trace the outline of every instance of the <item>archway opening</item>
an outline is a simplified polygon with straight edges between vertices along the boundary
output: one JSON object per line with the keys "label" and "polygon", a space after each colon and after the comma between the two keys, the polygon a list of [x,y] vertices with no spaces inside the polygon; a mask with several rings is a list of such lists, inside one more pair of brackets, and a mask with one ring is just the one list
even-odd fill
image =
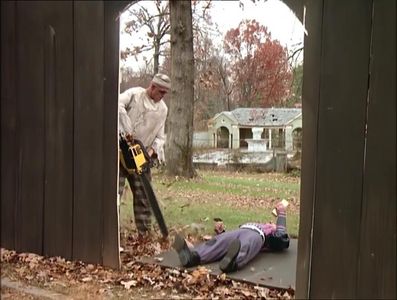
{"label": "archway opening", "polygon": [[[195,108],[198,112],[195,117],[200,116],[201,120],[195,119],[194,121],[197,125],[196,129],[201,132],[205,131],[206,127],[207,121],[213,118],[215,114],[225,110],[229,112],[233,109],[233,97],[238,97],[237,92],[226,89],[226,86],[219,86],[213,87],[214,73],[208,72],[204,69],[200,69],[202,77],[198,76],[196,85],[199,87],[195,96]],[[202,152],[211,147],[218,148],[229,148],[230,140],[231,136],[239,140],[238,144],[240,149],[233,149],[233,154],[232,159],[240,159],[240,155],[239,150],[245,150],[249,147],[245,139],[252,139],[252,127],[255,125],[243,125],[239,124],[230,132],[227,128],[222,126],[216,131],[207,135],[207,144],[200,149]],[[302,66],[303,63],[302,58],[298,59],[299,55],[303,56],[303,37],[300,45],[289,53],[291,61],[295,61],[295,65],[291,62],[291,72],[294,79],[290,84],[294,86],[295,93],[282,104],[292,108],[301,102],[301,90],[303,69]],[[133,85],[137,85],[144,80],[149,80],[153,73],[152,66],[155,61],[148,55],[140,66],[135,62],[134,64],[138,66],[137,70],[125,68],[120,68],[121,90]],[[131,195],[121,199],[121,214],[123,219],[121,226],[125,226],[126,232],[134,226],[131,207],[128,203],[132,202]],[[286,143],[284,125],[271,129],[274,134],[270,137],[265,134],[266,138],[271,138],[275,148],[283,148]],[[293,232],[292,236],[297,238],[299,219],[299,193],[300,185],[299,178],[295,178],[298,189],[295,188],[294,200],[293,204],[298,212],[294,217],[291,228]],[[200,217],[195,216],[183,203],[179,205],[184,207],[184,211],[189,211],[181,222],[185,222],[184,226],[190,227],[192,222],[196,224],[202,222]],[[164,57],[158,67],[161,72],[170,72],[170,62],[169,57]],[[168,204],[164,207],[166,218],[176,215],[172,210],[175,203]],[[198,234],[202,231],[208,230],[208,224],[200,224],[198,228],[194,229]],[[214,98],[215,93],[212,94],[212,88],[218,92],[224,89],[225,94],[223,98],[219,96]],[[276,199],[281,200],[285,195],[280,194],[274,197],[272,201]],[[163,190],[158,188],[159,198],[162,199]],[[209,149],[208,154],[209,158],[211,152],[217,149]],[[168,53],[169,49],[164,49],[164,55]],[[131,46],[141,46],[141,44],[131,44]],[[193,200],[189,206],[192,207],[194,202]],[[299,173],[295,173],[294,176],[299,176]],[[121,66],[125,61],[121,60]],[[203,135],[199,137],[204,140]],[[205,208],[202,204],[201,209]],[[272,120],[276,122],[280,120]],[[302,26],[301,24],[296,27]]]}

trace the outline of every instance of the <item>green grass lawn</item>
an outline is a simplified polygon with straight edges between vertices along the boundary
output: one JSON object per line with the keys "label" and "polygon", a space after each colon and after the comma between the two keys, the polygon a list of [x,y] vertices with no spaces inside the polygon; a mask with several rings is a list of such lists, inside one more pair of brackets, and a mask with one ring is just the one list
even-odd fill
{"label": "green grass lawn", "polygon": [[[243,173],[220,171],[208,171],[198,170],[198,177],[190,180],[179,178],[168,177],[158,170],[154,170],[152,184],[163,211],[164,217],[169,228],[179,230],[183,228],[189,232],[203,234],[213,234],[214,218],[222,218],[227,229],[234,229],[245,222],[252,221],[266,222],[271,221],[275,222],[275,218],[270,214],[275,204],[283,198],[288,200],[290,204],[287,211],[287,227],[291,236],[297,236],[299,223],[299,211],[300,181],[299,177],[292,177],[287,174],[265,173]],[[122,230],[129,230],[135,227],[131,222],[133,218],[132,209],[132,197],[130,190],[121,200],[121,224]]]}

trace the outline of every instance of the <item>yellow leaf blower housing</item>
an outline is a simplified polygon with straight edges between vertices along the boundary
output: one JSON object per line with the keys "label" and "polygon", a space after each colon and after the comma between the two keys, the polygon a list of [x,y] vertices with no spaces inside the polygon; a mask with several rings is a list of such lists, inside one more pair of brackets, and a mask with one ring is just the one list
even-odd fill
{"label": "yellow leaf blower housing", "polygon": [[150,167],[147,153],[145,151],[144,147],[140,141],[134,140],[132,144],[126,141],[123,136],[121,136],[120,145],[120,160],[122,165],[126,171],[130,174],[134,173],[141,174],[146,169],[144,168]]}

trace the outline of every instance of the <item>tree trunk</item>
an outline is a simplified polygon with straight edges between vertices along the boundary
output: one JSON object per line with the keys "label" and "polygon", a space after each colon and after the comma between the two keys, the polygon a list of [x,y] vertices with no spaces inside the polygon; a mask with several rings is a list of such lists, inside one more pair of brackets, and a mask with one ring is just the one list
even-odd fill
{"label": "tree trunk", "polygon": [[153,58],[154,58],[153,65],[153,75],[157,74],[159,71],[159,64],[160,46],[160,41],[156,39],[154,47],[154,51]]}
{"label": "tree trunk", "polygon": [[172,87],[168,118],[167,117],[168,128],[165,152],[167,165],[166,169],[168,174],[181,176],[190,178],[195,175],[192,159],[193,119],[194,95],[194,68],[193,45],[192,18],[191,1],[184,1],[170,0],[170,7],[171,37],[171,75]]}

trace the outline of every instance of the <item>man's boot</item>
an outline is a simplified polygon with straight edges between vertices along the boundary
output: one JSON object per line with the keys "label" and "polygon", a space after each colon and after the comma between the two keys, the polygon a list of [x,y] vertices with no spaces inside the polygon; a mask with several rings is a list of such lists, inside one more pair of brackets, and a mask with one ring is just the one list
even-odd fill
{"label": "man's boot", "polygon": [[180,236],[181,235],[176,235],[173,247],[177,252],[181,263],[184,267],[192,267],[200,264],[200,258],[197,252],[190,250],[186,243],[185,239]]}
{"label": "man's boot", "polygon": [[219,264],[219,268],[225,273],[232,272],[237,270],[237,266],[236,259],[240,250],[241,244],[239,239],[234,239],[230,244],[228,250],[226,254],[220,262]]}

